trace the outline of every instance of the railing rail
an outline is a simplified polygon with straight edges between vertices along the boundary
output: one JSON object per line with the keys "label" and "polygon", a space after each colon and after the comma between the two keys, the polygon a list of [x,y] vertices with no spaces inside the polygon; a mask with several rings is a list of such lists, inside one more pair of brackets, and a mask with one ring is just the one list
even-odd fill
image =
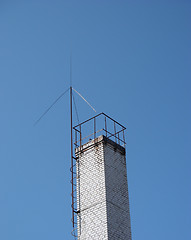
{"label": "railing rail", "polygon": [[[120,145],[124,147],[125,147],[126,144],[124,135],[125,136],[124,132],[126,129],[123,125],[118,122],[104,113],[101,113],[73,127],[73,129],[75,132],[75,139],[74,143],[75,147],[80,147],[80,150],[83,143],[84,145],[86,139],[92,136],[93,136],[94,140],[97,136],[97,133],[102,132],[102,134],[108,138],[113,138],[114,141]],[[85,129],[87,124],[91,122],[92,121],[93,122],[93,126],[91,130],[90,128],[88,135],[87,133],[86,135],[82,129]],[[97,129],[97,120],[101,118],[102,116],[102,124],[101,128]],[[113,129],[111,129],[111,127],[113,124]],[[117,129],[118,127],[118,131]]]}

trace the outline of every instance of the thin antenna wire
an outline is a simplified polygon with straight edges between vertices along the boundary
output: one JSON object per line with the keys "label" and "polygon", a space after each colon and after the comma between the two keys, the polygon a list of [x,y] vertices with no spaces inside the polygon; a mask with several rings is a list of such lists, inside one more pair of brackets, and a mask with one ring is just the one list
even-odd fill
{"label": "thin antenna wire", "polygon": [[80,120],[79,122],[79,117],[76,104],[74,96],[74,93],[73,96],[73,100],[76,114],[78,123],[79,124]]}
{"label": "thin antenna wire", "polygon": [[71,50],[70,57],[70,85],[72,88],[72,52]]}
{"label": "thin antenna wire", "polygon": [[60,99],[60,97],[61,99],[63,95],[64,96],[67,92],[69,89],[69,88],[59,96],[50,106],[41,116],[34,124],[35,127],[38,123],[47,113]]}
{"label": "thin antenna wire", "polygon": [[84,97],[78,92],[73,88],[72,89],[86,102],[93,110],[93,111],[97,112],[96,111]]}

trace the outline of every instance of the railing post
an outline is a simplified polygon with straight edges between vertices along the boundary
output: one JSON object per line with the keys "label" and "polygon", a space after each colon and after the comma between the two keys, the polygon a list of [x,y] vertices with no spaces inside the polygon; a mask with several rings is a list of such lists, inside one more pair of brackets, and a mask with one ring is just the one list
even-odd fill
{"label": "railing post", "polygon": [[125,146],[125,140],[124,129],[123,130],[123,136],[124,148]]}
{"label": "railing post", "polygon": [[77,148],[77,131],[75,129],[75,145]]}
{"label": "railing post", "polygon": [[116,141],[116,126],[114,121],[114,127],[115,139],[115,143]]}
{"label": "railing post", "polygon": [[105,126],[106,138],[107,136],[107,127],[106,116],[105,118]]}
{"label": "railing post", "polygon": [[82,138],[81,125],[80,126],[80,154],[81,152],[82,142]]}
{"label": "railing post", "polygon": [[94,116],[94,142],[96,138],[96,118]]}

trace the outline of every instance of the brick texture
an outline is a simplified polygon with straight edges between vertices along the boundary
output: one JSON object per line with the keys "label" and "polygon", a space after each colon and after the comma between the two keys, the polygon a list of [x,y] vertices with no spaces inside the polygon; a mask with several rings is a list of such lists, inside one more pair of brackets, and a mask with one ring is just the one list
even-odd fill
{"label": "brick texture", "polygon": [[128,190],[126,168],[126,162],[125,149],[119,146],[115,143],[102,136],[101,136],[96,139],[89,142],[83,145],[81,151],[76,148],[76,156],[78,157],[76,169],[77,171],[77,201],[78,215],[77,219],[78,235],[78,240],[131,240],[130,212],[129,207]]}

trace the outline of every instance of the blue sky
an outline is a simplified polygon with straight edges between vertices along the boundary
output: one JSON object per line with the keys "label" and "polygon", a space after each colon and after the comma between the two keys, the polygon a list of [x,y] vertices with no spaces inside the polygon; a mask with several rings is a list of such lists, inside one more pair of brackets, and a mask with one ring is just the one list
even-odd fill
{"label": "blue sky", "polygon": [[[64,96],[61,100],[35,128],[33,124],[44,111],[69,85],[69,62],[71,50],[73,61],[73,85],[95,108],[99,112],[103,111],[127,127],[127,167],[130,201],[133,240],[183,239],[190,240],[191,195],[190,188],[191,155],[190,151],[191,117],[190,105],[191,99],[191,39],[190,22],[191,2],[187,0],[135,1],[125,0],[69,1],[62,0],[48,1],[39,0],[27,1],[6,1],[0,0],[0,107],[1,111],[0,140],[0,239],[9,240],[72,239],[70,233],[72,226],[70,222],[71,214],[70,184],[69,117],[69,95]],[[80,120],[82,121],[94,115],[93,111],[75,94]]]}

